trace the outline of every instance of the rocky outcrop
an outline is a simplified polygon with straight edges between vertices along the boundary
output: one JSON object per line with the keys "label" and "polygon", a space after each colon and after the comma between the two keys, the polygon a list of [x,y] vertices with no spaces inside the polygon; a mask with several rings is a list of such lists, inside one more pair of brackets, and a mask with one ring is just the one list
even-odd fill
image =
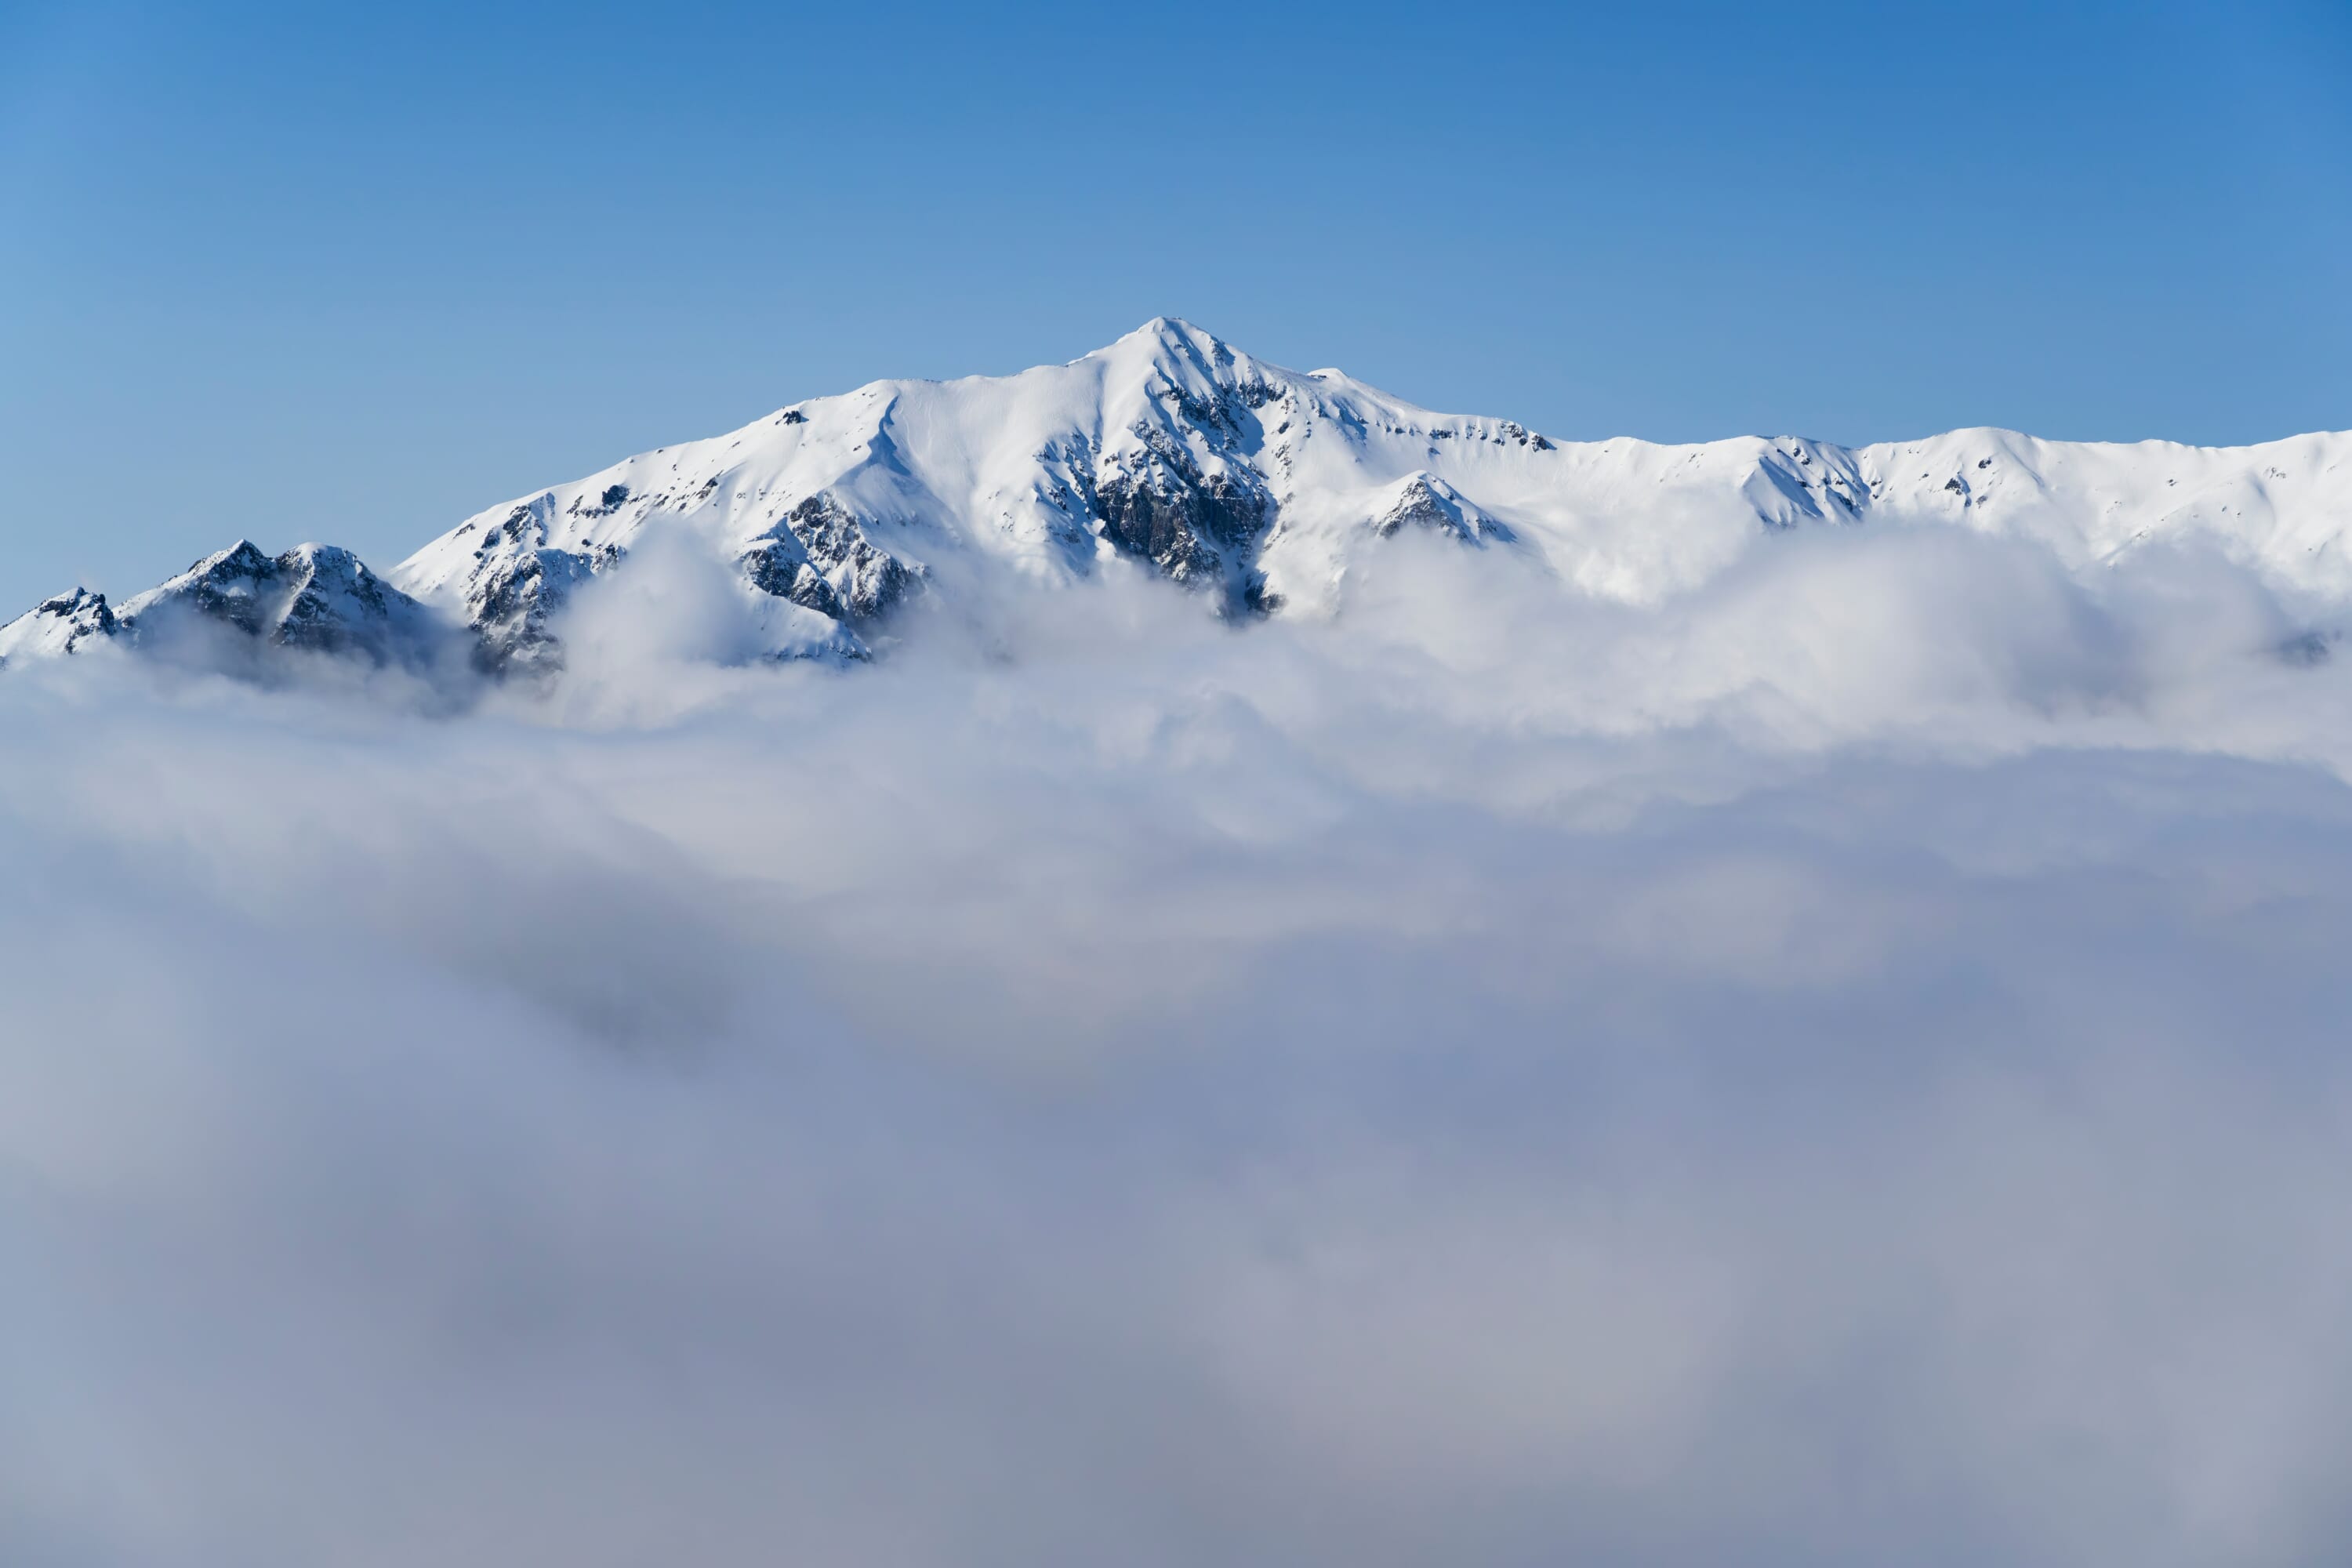
{"label": "rocky outcrop", "polygon": [[1092,476],[1091,503],[1103,539],[1122,554],[1139,560],[1175,582],[1219,593],[1227,613],[1265,608],[1256,553],[1276,521],[1277,504],[1266,475],[1252,458],[1265,450],[1266,434],[1258,412],[1282,395],[1261,379],[1244,373],[1229,350],[1221,354],[1180,339],[1178,370],[1192,372],[1190,388],[1171,376],[1150,387],[1147,415],[1128,427],[1128,439],[1102,453]]}
{"label": "rocky outcrop", "polygon": [[738,563],[748,581],[759,591],[841,621],[847,621],[851,613],[825,577],[818,570],[797,537],[788,531],[758,542],[740,557]]}
{"label": "rocky outcrop", "polygon": [[[475,661],[488,673],[554,672],[562,668],[562,649],[550,624],[576,587],[614,565],[625,552],[615,544],[568,549],[549,544],[552,494],[513,506],[498,523],[480,530],[474,550],[474,564],[464,587],[464,620],[476,639]],[[606,512],[627,499],[625,488],[614,486],[604,490],[599,501]]]}
{"label": "rocky outcrop", "polygon": [[819,494],[803,499],[791,509],[789,531],[801,546],[804,558],[829,588],[838,608],[825,612],[857,622],[873,623],[904,602],[919,582],[919,571],[873,542],[863,521],[831,495]]}
{"label": "rocky outcrop", "polygon": [[1517,537],[1507,525],[1482,511],[1444,481],[1423,471],[1411,475],[1390,502],[1371,520],[1375,533],[1390,538],[1402,529],[1414,528],[1446,535],[1468,543],[1509,542]]}

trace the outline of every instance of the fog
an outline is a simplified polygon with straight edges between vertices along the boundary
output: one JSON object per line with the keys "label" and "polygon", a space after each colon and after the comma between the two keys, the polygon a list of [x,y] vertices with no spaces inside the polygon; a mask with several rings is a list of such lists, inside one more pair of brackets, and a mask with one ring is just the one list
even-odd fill
{"label": "fog", "polygon": [[1767,539],[1705,588],[1658,605],[1580,600],[1505,556],[1395,540],[1328,619],[1223,626],[1194,597],[1129,577],[914,613],[869,668],[731,668],[727,595],[657,557],[582,595],[562,681],[472,703],[328,668],[280,689],[96,658],[0,677],[0,1560],[22,1565],[1865,1563],[2324,1563],[2352,1553],[2352,1231],[2343,1224],[2352,1086],[2341,1046],[2352,1004],[2352,690],[2327,614],[2214,557],[2155,554],[2085,575],[2026,545],[1928,529]]}

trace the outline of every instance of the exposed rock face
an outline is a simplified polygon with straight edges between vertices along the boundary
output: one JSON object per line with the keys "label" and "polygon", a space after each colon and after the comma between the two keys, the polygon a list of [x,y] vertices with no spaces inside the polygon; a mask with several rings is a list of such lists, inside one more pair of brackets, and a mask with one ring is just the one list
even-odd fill
{"label": "exposed rock face", "polygon": [[1250,596],[1246,574],[1251,552],[1270,526],[1273,507],[1265,490],[1225,473],[1205,474],[1188,460],[1189,455],[1157,431],[1143,431],[1147,456],[1130,465],[1115,465],[1096,484],[1095,499],[1105,539],[1122,552],[1147,562],[1180,584],[1223,585],[1240,600]]}
{"label": "exposed rock face", "polygon": [[1256,554],[1276,525],[1279,504],[1269,467],[1278,471],[1286,461],[1286,449],[1270,451],[1265,410],[1274,404],[1286,416],[1294,396],[1221,343],[1170,324],[1158,331],[1163,363],[1146,384],[1144,414],[1097,456],[1088,498],[1101,538],[1120,553],[1147,563],[1173,581],[1218,593],[1226,614],[1268,608]]}
{"label": "exposed rock face", "polygon": [[739,565],[751,584],[763,594],[786,600],[840,621],[847,621],[851,613],[825,577],[817,570],[798,538],[786,530],[782,535],[759,541],[740,558]]}
{"label": "exposed rock face", "polygon": [[321,549],[306,560],[298,554],[290,564],[284,556],[272,563],[289,574],[309,570],[275,625],[265,634],[281,646],[328,652],[363,651],[380,663],[395,658],[394,598],[413,615],[419,607],[388,586],[348,551]]}
{"label": "exposed rock face", "polygon": [[832,591],[840,610],[827,612],[870,624],[903,602],[918,581],[919,572],[872,542],[863,522],[830,494],[806,497],[792,509],[790,531],[801,545],[805,560],[814,566]]}
{"label": "exposed rock face", "polygon": [[[478,638],[477,662],[494,674],[528,671],[549,673],[562,667],[561,648],[549,625],[576,586],[614,565],[625,552],[615,544],[570,549],[550,546],[550,520],[554,510],[552,493],[513,506],[497,524],[479,529],[473,553],[475,564],[464,590],[464,619]],[[598,508],[575,509],[572,515],[604,516],[628,499],[625,486],[604,489]]]}

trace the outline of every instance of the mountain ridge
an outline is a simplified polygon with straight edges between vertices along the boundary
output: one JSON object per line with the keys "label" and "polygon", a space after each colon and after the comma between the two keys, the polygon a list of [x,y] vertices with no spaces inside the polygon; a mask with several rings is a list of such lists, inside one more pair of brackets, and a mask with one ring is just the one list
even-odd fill
{"label": "mountain ridge", "polygon": [[860,662],[875,656],[911,605],[1011,580],[1071,589],[1108,573],[1139,569],[1201,592],[1226,616],[1335,614],[1350,570],[1407,528],[1471,549],[1498,548],[1570,594],[1650,604],[1697,585],[1765,532],[1869,523],[1952,526],[2035,540],[2083,572],[2156,542],[2205,542],[2284,586],[2336,604],[2352,599],[2343,534],[2352,513],[2352,435],[2321,432],[2247,447],[2054,442],[1989,427],[1853,448],[1807,438],[1744,437],[1709,443],[1556,442],[1509,419],[1433,413],[1329,369],[1297,373],[1258,359],[1177,318],[1162,317],[1079,359],[999,377],[886,381],[790,405],[717,437],[658,448],[474,513],[381,575],[334,545],[303,545],[273,558],[243,541],[116,609],[85,588],[48,599],[0,629],[0,660],[79,654],[107,644],[164,652],[166,625],[203,626],[250,655],[323,654],[417,668],[444,663],[454,645],[483,673],[547,676],[563,667],[562,615],[582,585],[618,573],[650,542],[674,542],[723,567],[740,599],[742,658]]}

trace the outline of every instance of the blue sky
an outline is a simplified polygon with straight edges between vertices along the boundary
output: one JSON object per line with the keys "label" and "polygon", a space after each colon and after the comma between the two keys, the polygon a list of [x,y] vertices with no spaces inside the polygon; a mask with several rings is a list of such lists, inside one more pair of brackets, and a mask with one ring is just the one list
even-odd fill
{"label": "blue sky", "polygon": [[2244,442],[2352,421],[2352,13],[2335,4],[1509,6],[948,7],[35,5],[0,4],[0,458],[7,473],[0,598],[9,608],[78,580],[127,593],[243,534],[270,547],[326,538],[387,565],[463,514],[508,495],[880,375],[991,373],[1078,355],[1159,312],[1182,314],[1278,363],[1339,366],[1427,405],[1508,416],[1563,437],[1803,433],[1853,443],[1985,422],[2063,437]]}

